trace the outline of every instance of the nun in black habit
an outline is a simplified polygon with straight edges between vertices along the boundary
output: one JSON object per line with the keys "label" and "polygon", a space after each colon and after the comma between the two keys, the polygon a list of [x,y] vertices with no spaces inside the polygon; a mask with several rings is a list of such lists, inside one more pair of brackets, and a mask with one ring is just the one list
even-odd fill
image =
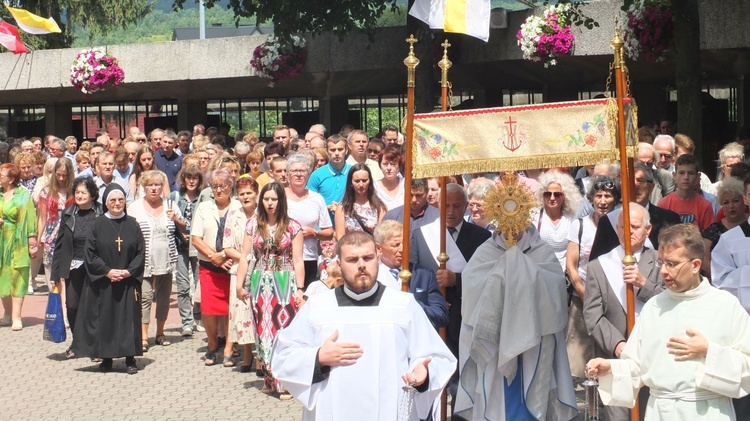
{"label": "nun in black habit", "polygon": [[87,273],[79,307],[78,320],[75,326],[73,351],[76,355],[102,359],[99,370],[106,372],[111,370],[113,358],[126,357],[127,374],[135,374],[138,370],[134,356],[142,356],[141,319],[141,306],[140,301],[142,277],[144,270],[144,241],[138,223],[125,212],[125,190],[115,182],[105,189],[102,199],[107,212],[94,221],[86,240],[84,254],[84,263]]}

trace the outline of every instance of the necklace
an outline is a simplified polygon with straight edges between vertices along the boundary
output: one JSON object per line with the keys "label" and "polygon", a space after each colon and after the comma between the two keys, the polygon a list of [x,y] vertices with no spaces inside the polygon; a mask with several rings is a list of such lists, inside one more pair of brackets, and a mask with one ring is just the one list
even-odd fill
{"label": "necklace", "polygon": [[[119,254],[121,251],[121,244],[123,241],[120,237],[120,233],[122,229],[122,225],[121,224],[119,228],[117,231],[117,238],[115,241],[116,244],[117,242],[118,252]],[[108,218],[109,223],[112,225],[113,229],[115,229],[115,225],[112,222],[112,220]]]}

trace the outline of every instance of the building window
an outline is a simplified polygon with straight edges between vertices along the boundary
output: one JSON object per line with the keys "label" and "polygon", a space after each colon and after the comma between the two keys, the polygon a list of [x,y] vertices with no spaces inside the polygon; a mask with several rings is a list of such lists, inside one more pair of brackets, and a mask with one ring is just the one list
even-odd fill
{"label": "building window", "polygon": [[[97,129],[104,128],[112,138],[123,138],[127,136],[129,127],[136,126],[145,132],[156,127],[167,128],[166,123],[161,123],[158,119],[164,117],[173,117],[172,121],[177,117],[177,102],[172,100],[163,101],[148,101],[76,104],[72,108],[72,118],[74,122],[74,132],[80,123],[81,131],[80,135],[83,140],[95,140]],[[169,127],[176,130],[178,127]]]}
{"label": "building window", "polygon": [[8,136],[15,137],[23,137],[44,136],[45,130],[45,121],[46,109],[44,105],[27,105],[23,106],[9,106],[0,108],[0,134],[5,135],[0,138]]}
{"label": "building window", "polygon": [[543,94],[535,90],[511,90],[505,89],[502,91],[503,101],[503,106],[530,105],[544,103]]}
{"label": "building window", "polygon": [[[260,137],[272,137],[275,126],[283,123],[294,113],[317,113],[319,108],[319,101],[311,97],[301,97],[299,98],[252,98],[246,99],[212,100],[207,101],[207,115],[211,125],[217,125],[223,122],[229,123],[231,127],[229,133],[235,133],[240,130],[248,133],[255,132]],[[302,138],[308,127],[295,127]],[[293,128],[295,124],[290,124]]]}
{"label": "building window", "polygon": [[359,113],[359,122],[355,121],[349,122],[353,125],[365,131],[371,137],[376,136],[384,126],[391,124],[401,128],[401,133],[405,128],[401,125],[405,115],[406,107],[406,95],[377,95],[375,96],[361,96],[348,99],[348,110]]}

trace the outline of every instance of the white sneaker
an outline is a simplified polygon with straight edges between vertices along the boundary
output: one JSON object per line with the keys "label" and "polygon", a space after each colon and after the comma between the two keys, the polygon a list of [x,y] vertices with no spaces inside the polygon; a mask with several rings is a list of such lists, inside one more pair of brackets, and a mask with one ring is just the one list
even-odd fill
{"label": "white sneaker", "polygon": [[182,336],[187,337],[192,336],[194,332],[193,331],[190,327],[186,327],[181,331]]}
{"label": "white sneaker", "polygon": [[205,332],[205,329],[202,322],[200,320],[196,322],[195,327],[195,331],[200,332]]}
{"label": "white sneaker", "polygon": [[22,321],[20,320],[16,320],[12,322],[12,331],[21,331],[23,328]]}

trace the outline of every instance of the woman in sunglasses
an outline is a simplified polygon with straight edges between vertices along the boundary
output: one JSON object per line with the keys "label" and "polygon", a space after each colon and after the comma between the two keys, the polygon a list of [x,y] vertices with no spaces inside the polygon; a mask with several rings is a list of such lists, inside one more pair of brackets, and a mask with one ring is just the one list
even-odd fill
{"label": "woman in sunglasses", "polygon": [[539,176],[539,189],[536,195],[542,206],[535,224],[543,240],[552,247],[563,271],[565,270],[568,241],[568,232],[581,199],[581,195],[571,175],[555,171],[549,171]]}

